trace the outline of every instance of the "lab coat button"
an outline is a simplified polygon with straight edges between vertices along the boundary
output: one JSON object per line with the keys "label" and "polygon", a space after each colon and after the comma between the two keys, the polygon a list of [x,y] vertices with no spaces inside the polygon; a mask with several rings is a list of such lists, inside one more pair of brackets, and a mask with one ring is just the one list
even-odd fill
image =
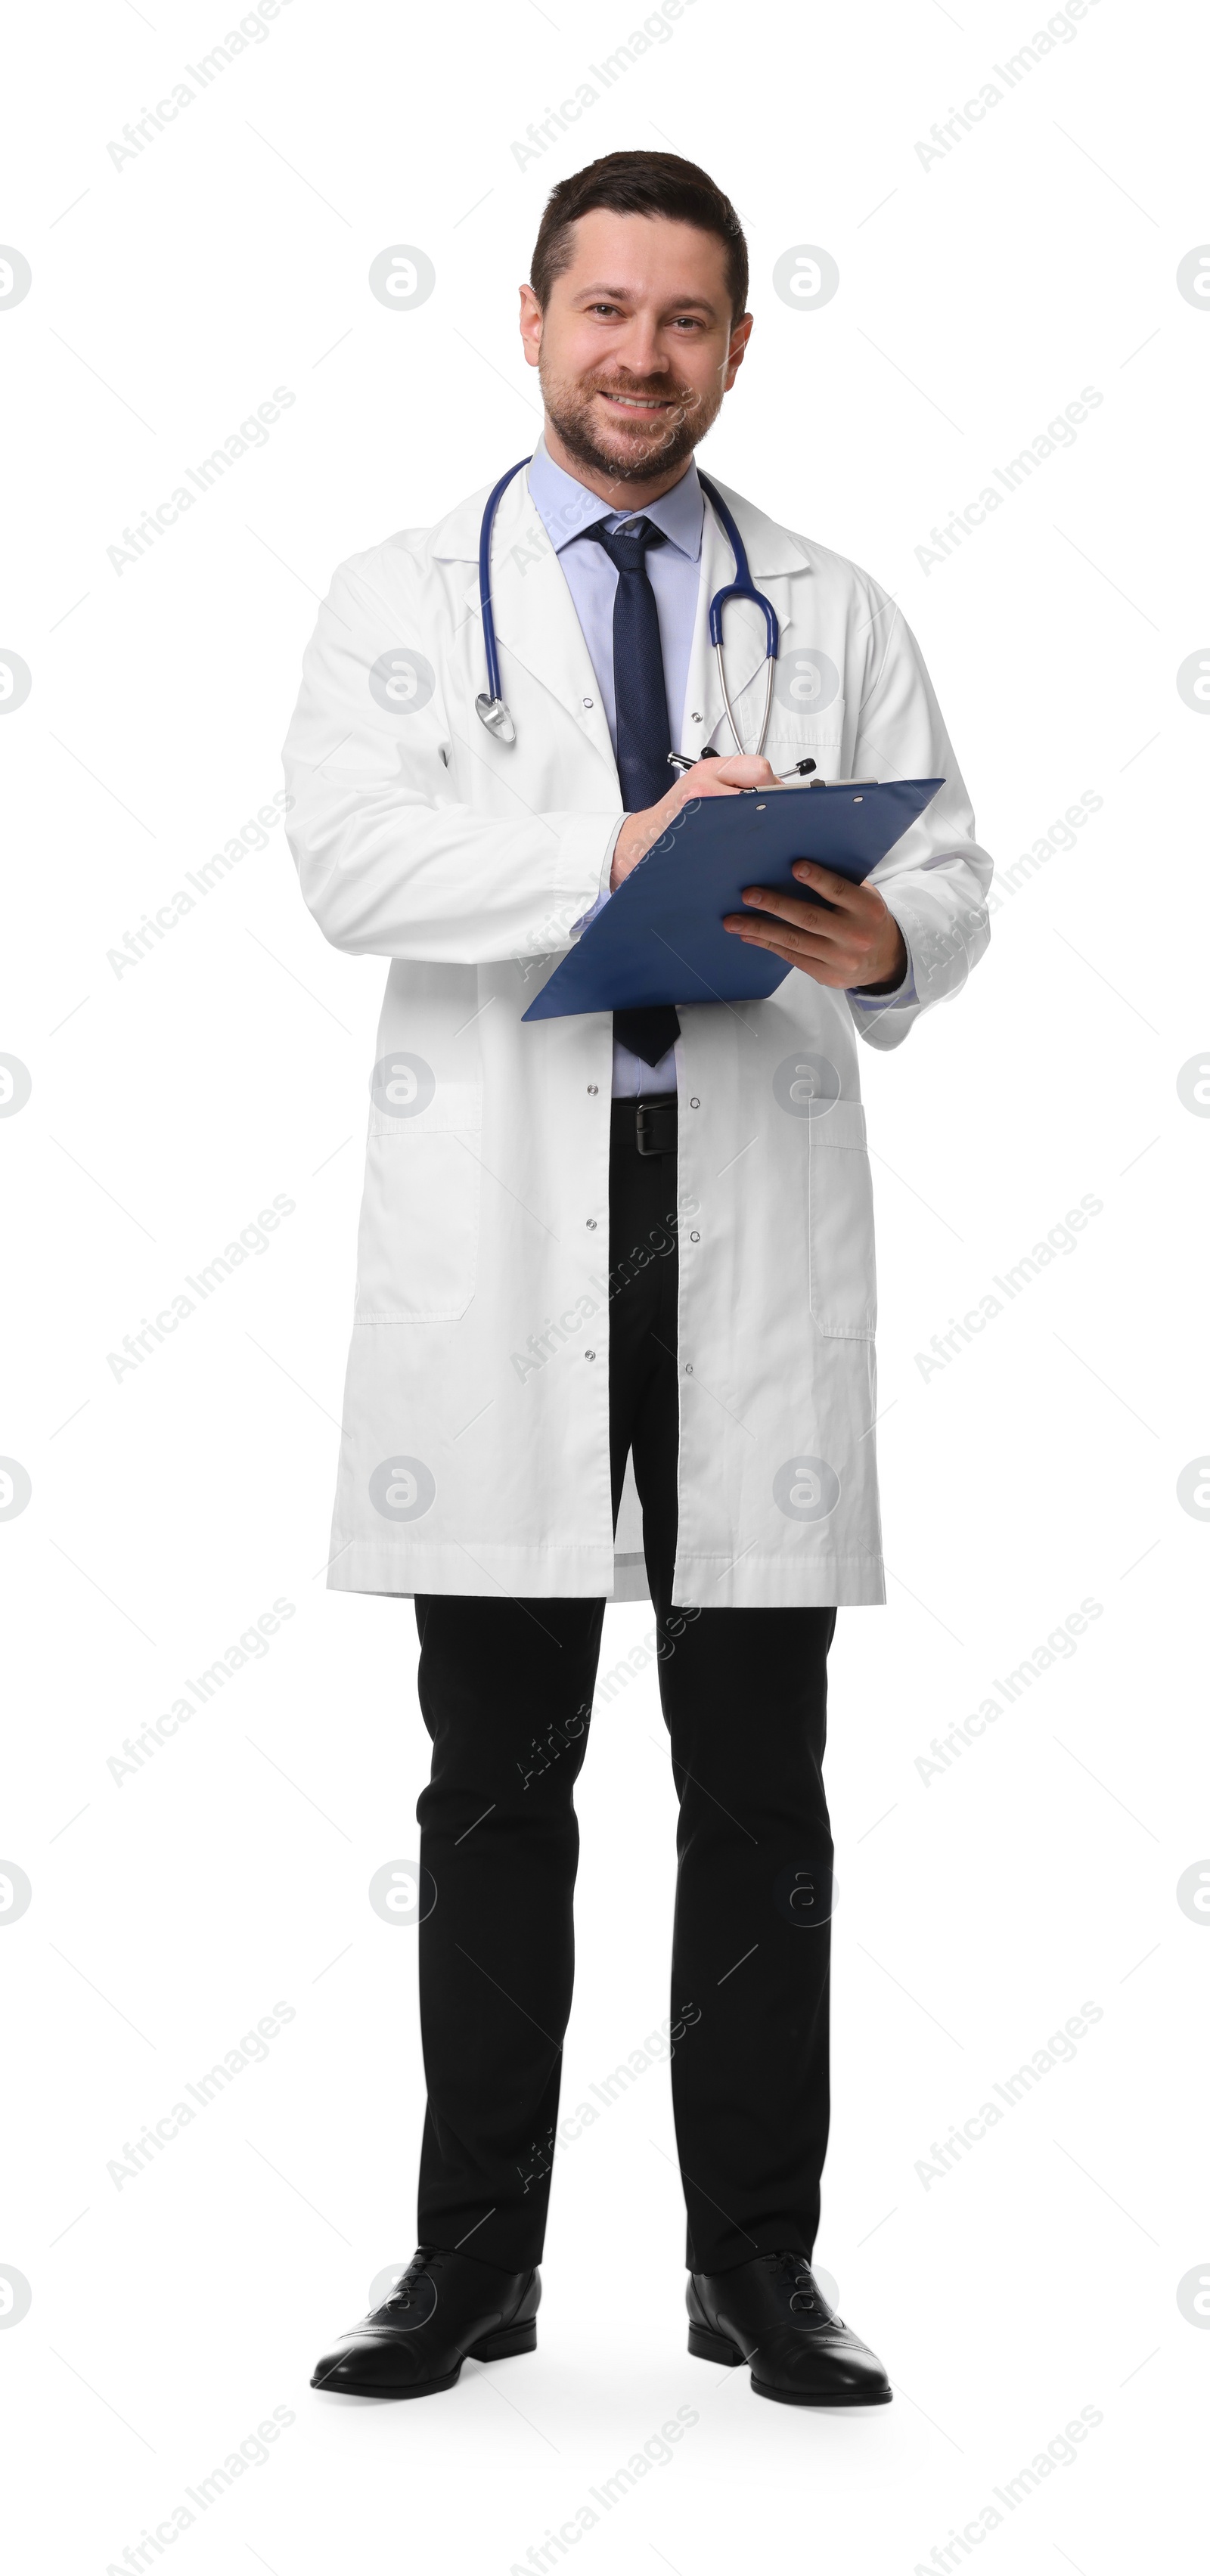
{"label": "lab coat button", "polygon": [[586,1220],[586,1225],[588,1230],[596,1230],[596,1221],[590,1218]]}
{"label": "lab coat button", "polygon": [[695,1109],[700,1105],[700,1101],[698,1097],[694,1096],[690,1100],[689,1104],[691,1108]]}
{"label": "lab coat button", "polygon": [[596,1096],[598,1092],[598,1086],[594,1084],[587,1085],[588,1094],[591,1096]]}
{"label": "lab coat button", "polygon": [[592,1350],[588,1350],[584,1353],[586,1360],[591,1361],[595,1360],[596,1352]]}
{"label": "lab coat button", "polygon": [[685,1374],[693,1374],[693,1363],[685,1363]]}
{"label": "lab coat button", "polygon": [[690,1236],[691,1243],[697,1244],[700,1240],[700,1233],[693,1231]]}

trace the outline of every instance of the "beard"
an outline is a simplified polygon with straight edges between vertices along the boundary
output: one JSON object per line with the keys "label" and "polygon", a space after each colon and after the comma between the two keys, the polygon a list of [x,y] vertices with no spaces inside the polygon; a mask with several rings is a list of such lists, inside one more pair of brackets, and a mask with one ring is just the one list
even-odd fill
{"label": "beard", "polygon": [[[685,465],[717,416],[722,400],[721,386],[707,394],[663,376],[650,380],[612,376],[559,379],[539,364],[539,377],[546,410],[567,451],[588,468],[619,483],[651,481]],[[632,426],[615,417],[607,420],[596,409],[595,396],[601,392],[654,399],[671,406],[654,420],[636,420]]]}

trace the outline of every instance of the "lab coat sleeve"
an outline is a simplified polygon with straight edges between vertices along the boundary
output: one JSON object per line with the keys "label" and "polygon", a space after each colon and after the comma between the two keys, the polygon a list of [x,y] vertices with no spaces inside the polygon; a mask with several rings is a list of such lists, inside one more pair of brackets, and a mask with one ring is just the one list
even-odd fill
{"label": "lab coat sleeve", "polygon": [[881,1050],[900,1044],[920,1011],[957,994],[989,942],[987,899],[994,861],[976,842],[971,804],[919,649],[901,614],[887,602],[874,630],[886,626],[886,642],[859,714],[852,775],[888,779],[939,776],[946,781],[929,806],[873,871],[868,882],[877,887],[899,924],[909,955],[903,986],[889,996],[847,995],[859,1034]]}
{"label": "lab coat sleeve", "polygon": [[346,951],[442,963],[473,964],[546,953],[571,945],[573,926],[608,884],[608,861],[619,824],[618,812],[533,811],[519,795],[513,816],[485,817],[453,796],[440,746],[449,739],[438,679],[430,697],[408,716],[376,697],[371,674],[398,641],[399,625],[356,566],[345,565],[336,574],[305,655],[301,690],[282,755],[290,798],[287,834],[307,904],[330,942]]}

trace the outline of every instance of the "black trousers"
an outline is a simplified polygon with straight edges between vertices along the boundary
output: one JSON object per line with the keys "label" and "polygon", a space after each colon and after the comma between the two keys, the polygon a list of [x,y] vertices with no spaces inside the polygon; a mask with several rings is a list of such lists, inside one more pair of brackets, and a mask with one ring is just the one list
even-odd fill
{"label": "black trousers", "polygon": [[[672,1601],[678,1441],[676,1155],[638,1153],[634,1103],[613,1104],[610,1174],[610,1435],[615,1525],[628,1452],[633,1455],[657,1634],[659,1686],[680,1810],[671,1996],[671,2081],[691,2270],[719,2272],[774,2250],[812,2253],[828,2124],[828,1988],[832,1845],[822,1779],[826,1718],[826,1663],[835,1609],[676,1609]],[[562,2043],[571,2003],[578,1832],[573,1793],[586,1752],[604,1609],[601,1598],[522,1600],[418,1595],[419,1701],[433,1747],[431,1780],[418,1801],[422,1862],[437,1895],[419,1930],[422,2035],[428,2094],[419,2183],[419,2239],[519,2271],[541,2258],[559,2104]]]}

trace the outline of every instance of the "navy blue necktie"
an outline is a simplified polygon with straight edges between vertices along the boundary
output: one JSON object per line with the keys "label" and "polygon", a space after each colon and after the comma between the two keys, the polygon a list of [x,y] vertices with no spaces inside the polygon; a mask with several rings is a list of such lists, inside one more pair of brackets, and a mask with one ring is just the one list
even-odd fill
{"label": "navy blue necktie", "polygon": [[[649,548],[666,543],[665,534],[641,515],[625,529],[609,533],[599,524],[584,532],[604,548],[619,574],[613,613],[613,666],[618,767],[625,809],[629,814],[652,806],[666,794],[672,781],[668,760],[671,744],[657,606],[644,559]],[[670,1004],[614,1012],[615,1038],[653,1067],[679,1036],[679,1018]]]}

